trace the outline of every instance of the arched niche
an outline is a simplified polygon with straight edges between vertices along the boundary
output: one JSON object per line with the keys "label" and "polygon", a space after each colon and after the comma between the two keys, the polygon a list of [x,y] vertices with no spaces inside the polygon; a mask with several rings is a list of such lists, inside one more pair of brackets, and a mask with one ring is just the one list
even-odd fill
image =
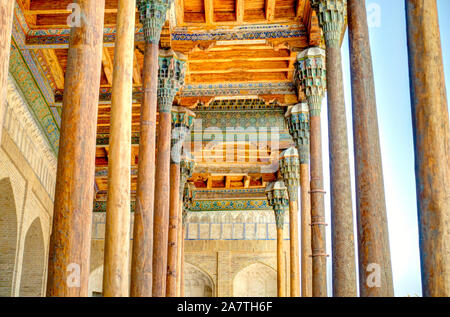
{"label": "arched niche", "polygon": [[270,267],[261,263],[255,263],[246,267],[237,273],[233,281],[233,297],[277,297],[277,278],[276,271]]}
{"label": "arched niche", "polygon": [[36,297],[43,296],[44,273],[45,265],[45,253],[44,240],[40,218],[36,218],[28,229],[25,239],[21,278],[20,289],[19,293],[21,297]]}
{"label": "arched niche", "polygon": [[211,279],[209,275],[197,267],[189,263],[185,263],[184,273],[185,285],[185,297],[213,297],[215,293],[213,280]]}
{"label": "arched niche", "polygon": [[0,179],[0,297],[8,297],[12,295],[12,286],[15,267],[16,257],[18,227],[17,214],[14,194],[11,182],[9,178]]}

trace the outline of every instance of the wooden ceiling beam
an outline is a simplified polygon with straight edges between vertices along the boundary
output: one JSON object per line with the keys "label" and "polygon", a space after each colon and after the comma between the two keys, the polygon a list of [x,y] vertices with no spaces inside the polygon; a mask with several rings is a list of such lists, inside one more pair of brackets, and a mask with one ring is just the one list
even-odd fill
{"label": "wooden ceiling beam", "polygon": [[236,0],[236,21],[237,23],[242,24],[244,21],[245,9],[245,5],[244,0]]}
{"label": "wooden ceiling beam", "polygon": [[113,62],[111,56],[107,47],[103,47],[102,57],[102,61],[103,69],[109,85],[112,85],[113,79]]}
{"label": "wooden ceiling beam", "polygon": [[57,89],[64,89],[64,72],[60,64],[57,56],[54,50],[52,49],[43,49],[42,52],[48,64],[55,82]]}
{"label": "wooden ceiling beam", "polygon": [[267,21],[272,22],[275,18],[275,9],[276,1],[274,0],[265,0],[265,13],[266,19]]}
{"label": "wooden ceiling beam", "polygon": [[184,0],[175,0],[175,10],[176,16],[177,26],[183,26],[184,24]]}
{"label": "wooden ceiling beam", "polygon": [[214,0],[204,0],[205,22],[206,21],[206,26],[212,26],[214,23]]}

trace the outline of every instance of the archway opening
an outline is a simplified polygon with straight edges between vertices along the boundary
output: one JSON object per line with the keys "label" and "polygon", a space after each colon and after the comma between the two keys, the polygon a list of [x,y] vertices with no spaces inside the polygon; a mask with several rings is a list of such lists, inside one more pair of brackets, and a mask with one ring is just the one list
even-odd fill
{"label": "archway opening", "polygon": [[276,271],[268,266],[261,263],[256,263],[250,265],[238,272],[233,281],[233,297],[277,297],[277,280]]}
{"label": "archway opening", "polygon": [[14,194],[10,179],[9,178],[0,179],[0,297],[7,297],[12,296],[12,288],[16,257],[18,222]]}
{"label": "archway opening", "polygon": [[189,263],[185,263],[185,268],[184,272],[185,280],[185,297],[214,297],[214,284],[211,278],[204,272],[195,266]]}
{"label": "archway opening", "polygon": [[44,240],[41,223],[39,217],[33,221],[33,222],[27,232],[25,240],[21,279],[20,290],[20,296],[25,297],[36,297],[43,296],[44,269],[45,267],[45,253]]}

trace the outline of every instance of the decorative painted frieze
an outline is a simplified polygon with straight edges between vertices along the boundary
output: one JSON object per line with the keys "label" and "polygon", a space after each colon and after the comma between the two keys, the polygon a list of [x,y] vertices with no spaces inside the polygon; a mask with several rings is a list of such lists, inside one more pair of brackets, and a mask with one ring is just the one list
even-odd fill
{"label": "decorative painted frieze", "polygon": [[168,49],[170,50],[160,50],[159,59],[158,94],[158,111],[169,113],[171,110],[174,98],[184,84],[186,58],[183,54],[173,52],[175,51]]}
{"label": "decorative painted frieze", "polygon": [[298,152],[295,147],[292,147],[281,153],[279,163],[280,172],[284,180],[285,185],[287,188],[290,200],[293,201],[297,201],[298,197],[298,189],[300,180],[299,169],[300,162]]}
{"label": "decorative painted frieze", "polygon": [[7,84],[7,93],[5,114],[3,126],[22,154],[36,174],[49,196],[53,199],[55,187],[56,179],[57,159],[52,149],[49,144],[45,134],[41,130],[24,99],[19,92],[12,78],[10,77]]}
{"label": "decorative painted frieze", "polygon": [[310,148],[310,132],[309,111],[309,107],[307,103],[301,103],[289,108],[285,115],[289,130],[290,134],[295,142],[298,152],[299,156],[300,164],[309,164]]}
{"label": "decorative painted frieze", "polygon": [[295,66],[295,81],[298,87],[302,89],[307,99],[309,106],[311,116],[320,116],[322,100],[324,96],[326,88],[326,73],[325,52],[323,49],[316,47],[307,49],[298,54]]}
{"label": "decorative painted frieze", "polygon": [[162,29],[167,17],[167,12],[172,4],[174,0],[137,0],[137,5],[141,22],[143,26],[144,37],[145,43],[159,44]]}
{"label": "decorative painted frieze", "polygon": [[273,209],[275,213],[276,224],[278,229],[283,229],[286,208],[288,207],[289,202],[289,198],[287,189],[284,182],[280,180],[280,181],[273,182],[268,185],[266,189],[266,194],[268,203]]}
{"label": "decorative painted frieze", "polygon": [[331,47],[338,48],[340,47],[342,32],[345,24],[345,20],[347,13],[347,0],[310,0],[312,8],[316,11],[319,20],[319,24],[323,31],[327,47]]}

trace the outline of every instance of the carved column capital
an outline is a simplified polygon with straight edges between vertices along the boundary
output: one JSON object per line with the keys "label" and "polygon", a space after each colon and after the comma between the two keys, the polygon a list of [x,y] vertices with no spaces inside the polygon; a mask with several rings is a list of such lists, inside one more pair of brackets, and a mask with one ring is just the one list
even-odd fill
{"label": "carved column capital", "polygon": [[171,154],[171,163],[176,164],[180,164],[182,159],[182,154],[183,146],[185,139],[189,134],[195,118],[195,113],[187,108],[179,106],[174,106],[171,111],[172,117],[172,131]]}
{"label": "carved column capital", "polygon": [[322,100],[324,96],[326,88],[326,73],[325,52],[323,49],[316,47],[311,47],[298,54],[296,63],[295,64],[295,82],[298,87],[302,89],[306,96],[309,106],[311,116],[320,116]]}
{"label": "carved column capital", "polygon": [[316,11],[319,20],[319,24],[323,31],[327,47],[339,48],[341,41],[342,31],[345,24],[345,20],[347,13],[347,0],[310,0],[312,8]]}
{"label": "carved column capital", "polygon": [[180,200],[186,193],[185,191],[187,180],[191,178],[193,174],[195,167],[195,161],[193,156],[189,153],[185,153],[182,158],[180,164],[180,175],[181,179],[180,184]]}
{"label": "carved column capital", "polygon": [[299,166],[300,164],[298,151],[295,147],[291,147],[283,152],[282,153],[279,160],[280,172],[284,180],[285,185],[287,188],[290,201],[297,201],[298,197],[298,190],[300,178],[299,171]]}
{"label": "carved column capital", "polygon": [[164,24],[166,20],[167,12],[174,0],[137,0],[137,6],[139,13],[140,21],[143,25],[144,37],[146,43],[153,44],[158,44],[160,40],[161,31]]}
{"label": "carved column capital", "polygon": [[185,186],[182,192],[183,194],[183,204],[182,219],[182,223],[183,227],[186,225],[187,221],[188,212],[192,207],[193,203],[193,199],[192,190],[189,185]]}
{"label": "carved column capital", "polygon": [[292,137],[296,145],[298,151],[300,164],[309,164],[310,150],[310,132],[309,111],[309,107],[307,103],[301,103],[289,108],[285,115],[290,134]]}
{"label": "carved column capital", "polygon": [[166,50],[160,50],[158,61],[159,61],[158,92],[157,91],[158,98],[158,111],[168,113],[171,111],[173,101],[175,96],[184,84],[186,58],[183,54],[177,53],[170,49]]}
{"label": "carved column capital", "polygon": [[284,223],[284,217],[286,209],[289,203],[289,198],[288,194],[287,189],[283,181],[277,181],[269,184],[266,189],[266,194],[269,205],[274,209],[277,229],[283,229]]}

